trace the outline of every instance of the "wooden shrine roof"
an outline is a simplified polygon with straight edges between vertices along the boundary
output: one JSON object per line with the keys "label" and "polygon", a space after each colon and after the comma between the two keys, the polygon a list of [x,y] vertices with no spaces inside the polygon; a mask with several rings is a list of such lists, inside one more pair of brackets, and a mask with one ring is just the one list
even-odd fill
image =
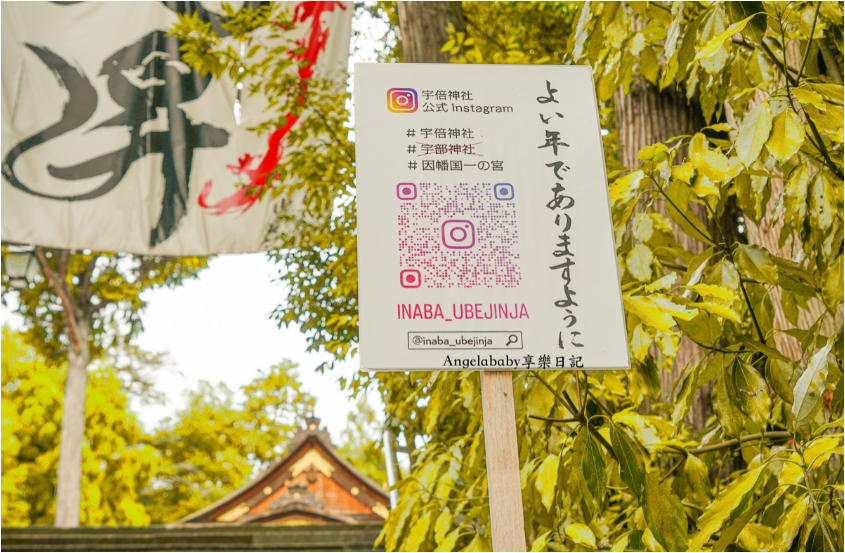
{"label": "wooden shrine roof", "polygon": [[285,456],[256,478],[211,505],[180,520],[176,525],[205,524],[241,525],[245,524],[286,525],[359,524],[382,523],[388,514],[389,499],[379,484],[362,473],[336,452],[326,430],[319,427],[320,419],[312,417],[306,419],[306,429],[300,429],[294,437]]}

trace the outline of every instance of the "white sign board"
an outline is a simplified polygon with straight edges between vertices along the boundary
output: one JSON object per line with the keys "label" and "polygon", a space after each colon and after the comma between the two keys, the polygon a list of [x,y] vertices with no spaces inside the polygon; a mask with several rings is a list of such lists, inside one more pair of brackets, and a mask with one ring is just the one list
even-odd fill
{"label": "white sign board", "polygon": [[355,64],[355,83],[360,352],[361,370],[439,370],[626,369],[630,366],[594,83],[590,67],[555,66],[410,64]]}

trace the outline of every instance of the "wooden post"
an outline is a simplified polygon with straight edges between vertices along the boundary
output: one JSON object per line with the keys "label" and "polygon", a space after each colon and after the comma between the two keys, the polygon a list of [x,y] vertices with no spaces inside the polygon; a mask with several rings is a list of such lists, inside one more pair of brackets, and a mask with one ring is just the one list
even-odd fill
{"label": "wooden post", "polygon": [[482,395],[483,425],[485,437],[488,489],[493,551],[505,551],[522,552],[526,551],[519,459],[511,372],[492,372],[480,371]]}

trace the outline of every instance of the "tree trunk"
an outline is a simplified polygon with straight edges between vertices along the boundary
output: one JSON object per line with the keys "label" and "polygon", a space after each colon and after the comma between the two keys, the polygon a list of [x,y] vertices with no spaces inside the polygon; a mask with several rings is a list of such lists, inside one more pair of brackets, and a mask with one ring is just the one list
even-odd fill
{"label": "tree trunk", "polygon": [[460,2],[437,1],[433,2],[407,1],[409,2],[397,2],[397,6],[404,61],[412,63],[446,63],[450,60],[448,52],[440,52],[441,48],[449,40],[449,29],[450,25],[459,31],[465,30]]}
{"label": "tree trunk", "polygon": [[[700,107],[696,101],[688,102],[683,91],[672,86],[662,91],[638,77],[626,96],[621,90],[615,94],[617,128],[619,147],[619,162],[628,169],[635,169],[642,163],[638,158],[638,152],[645,147],[658,142],[663,142],[675,136],[693,134],[705,126]],[[681,341],[671,373],[664,371],[660,373],[661,394],[665,400],[670,396],[674,384],[682,370],[700,348],[684,336]],[[710,385],[698,389],[691,411],[694,426],[700,429],[704,428],[706,421],[712,414],[710,402]],[[702,243],[681,232],[676,234],[677,242],[687,250],[696,254],[706,249]],[[655,210],[666,215],[666,210],[661,198],[652,204]],[[703,221],[707,220],[703,213],[696,212]]]}
{"label": "tree trunk", "polygon": [[80,345],[78,353],[72,348],[68,355],[68,365],[63,404],[60,450],[57,478],[57,494],[55,520],[55,526],[61,528],[70,528],[79,526],[80,514],[82,470],[82,455],[85,426],[85,408],[88,374],[88,365],[90,357],[89,344],[90,323],[86,321],[79,321],[77,327],[80,332]]}

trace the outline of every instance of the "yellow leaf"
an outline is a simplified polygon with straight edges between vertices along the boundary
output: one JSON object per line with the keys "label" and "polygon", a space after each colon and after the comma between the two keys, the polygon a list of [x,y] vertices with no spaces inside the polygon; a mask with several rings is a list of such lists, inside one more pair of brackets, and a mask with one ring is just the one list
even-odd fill
{"label": "yellow leaf", "polygon": [[634,214],[634,221],[632,227],[632,231],[635,238],[642,242],[646,242],[651,238],[653,231],[652,219],[647,214],[639,213]]}
{"label": "yellow leaf", "polygon": [[692,161],[699,173],[703,175],[712,181],[723,182],[726,180],[726,176],[729,166],[728,158],[720,152],[716,151],[697,152],[692,158]]}
{"label": "yellow leaf", "polygon": [[550,453],[540,466],[535,486],[541,495],[541,501],[547,510],[551,510],[551,506],[554,499],[558,476],[559,456]]}
{"label": "yellow leaf", "polygon": [[642,324],[638,324],[632,333],[630,342],[631,346],[631,351],[636,359],[642,362],[648,353],[648,349],[651,344],[652,339],[644,329]]}
{"label": "yellow leaf", "polygon": [[745,165],[749,165],[757,159],[763,146],[768,139],[772,124],[772,119],[771,110],[767,102],[764,102],[746,115],[735,142],[736,151],[739,158]]}
{"label": "yellow leaf", "polygon": [[404,545],[410,550],[413,551],[419,550],[420,546],[425,539],[428,532],[432,517],[433,511],[429,511],[415,522],[411,529],[406,542]]}
{"label": "yellow leaf", "polygon": [[635,171],[625,176],[618,179],[609,187],[609,197],[612,202],[622,199],[627,199],[631,192],[638,188],[644,175],[643,171]]}
{"label": "yellow leaf", "polygon": [[806,516],[810,501],[809,495],[804,494],[800,500],[792,505],[789,510],[782,514],[776,528],[773,542],[770,551],[788,551],[794,539],[798,532],[806,523]]}
{"label": "yellow leaf", "polygon": [[623,298],[626,309],[641,319],[644,324],[665,333],[671,333],[674,321],[671,315],[665,312],[648,298],[641,296],[628,296]]}
{"label": "yellow leaf", "polygon": [[639,244],[633,247],[627,257],[626,264],[630,273],[638,280],[642,282],[647,282],[651,280],[652,274],[651,264],[653,260],[653,256],[651,251],[647,246]]}
{"label": "yellow leaf", "polygon": [[690,183],[692,178],[695,176],[695,170],[693,166],[689,163],[685,163],[680,166],[673,167],[671,173],[673,178],[680,180],[687,183]]}
{"label": "yellow leaf", "polygon": [[694,304],[698,307],[704,310],[729,320],[740,325],[742,322],[738,314],[730,307],[722,304],[711,302],[699,302]]}
{"label": "yellow leaf", "polygon": [[595,537],[590,528],[583,524],[575,523],[567,526],[565,530],[566,535],[575,542],[580,545],[585,545],[595,549],[596,545]]}
{"label": "yellow leaf", "polygon": [[673,285],[677,279],[678,274],[671,272],[660,279],[649,284],[644,287],[644,290],[650,292],[667,289]]}
{"label": "yellow leaf", "polygon": [[788,462],[784,462],[780,472],[778,475],[778,484],[781,486],[796,484],[803,480],[803,471],[800,465],[801,461],[798,453],[792,453],[788,459]]}
{"label": "yellow leaf", "polygon": [[804,133],[803,124],[799,116],[787,108],[773,120],[771,135],[765,146],[777,161],[782,162],[792,157],[800,148],[804,140]]}
{"label": "yellow leaf", "polygon": [[691,189],[698,197],[704,197],[710,195],[719,197],[720,195],[719,187],[714,184],[706,177],[700,174],[696,179]]}
{"label": "yellow leaf", "polygon": [[842,450],[841,441],[843,436],[839,435],[832,435],[819,438],[810,443],[804,451],[804,459],[808,465],[810,471],[819,467],[834,454],[841,454]]}
{"label": "yellow leaf", "polygon": [[537,537],[534,541],[530,550],[532,552],[540,552],[546,550],[546,546],[551,536],[551,530],[550,530]]}
{"label": "yellow leaf", "polygon": [[735,301],[738,299],[735,293],[730,289],[715,285],[701,284],[694,284],[696,285],[686,287],[691,289],[702,296],[711,296],[730,301]]}
{"label": "yellow leaf", "polygon": [[701,551],[704,543],[708,541],[714,532],[718,531],[722,524],[731,514],[734,509],[740,504],[747,494],[752,492],[756,486],[758,477],[766,465],[761,465],[756,468],[738,477],[736,481],[724,488],[700,516],[696,524],[700,531],[690,541],[688,551]]}
{"label": "yellow leaf", "polygon": [[807,88],[800,87],[798,88],[793,88],[792,91],[793,96],[803,105],[811,105],[821,111],[825,111],[826,106],[821,95]]}
{"label": "yellow leaf", "polygon": [[672,315],[674,318],[689,321],[698,315],[698,310],[694,309],[690,309],[683,305],[678,304],[671,300],[670,296],[660,295],[651,295],[651,300],[656,304]]}
{"label": "yellow leaf", "polygon": [[723,43],[735,34],[741,31],[754,16],[754,14],[745,19],[734,24],[729,27],[722,33],[710,40],[697,54],[693,61],[696,61],[710,57],[722,47]]}

